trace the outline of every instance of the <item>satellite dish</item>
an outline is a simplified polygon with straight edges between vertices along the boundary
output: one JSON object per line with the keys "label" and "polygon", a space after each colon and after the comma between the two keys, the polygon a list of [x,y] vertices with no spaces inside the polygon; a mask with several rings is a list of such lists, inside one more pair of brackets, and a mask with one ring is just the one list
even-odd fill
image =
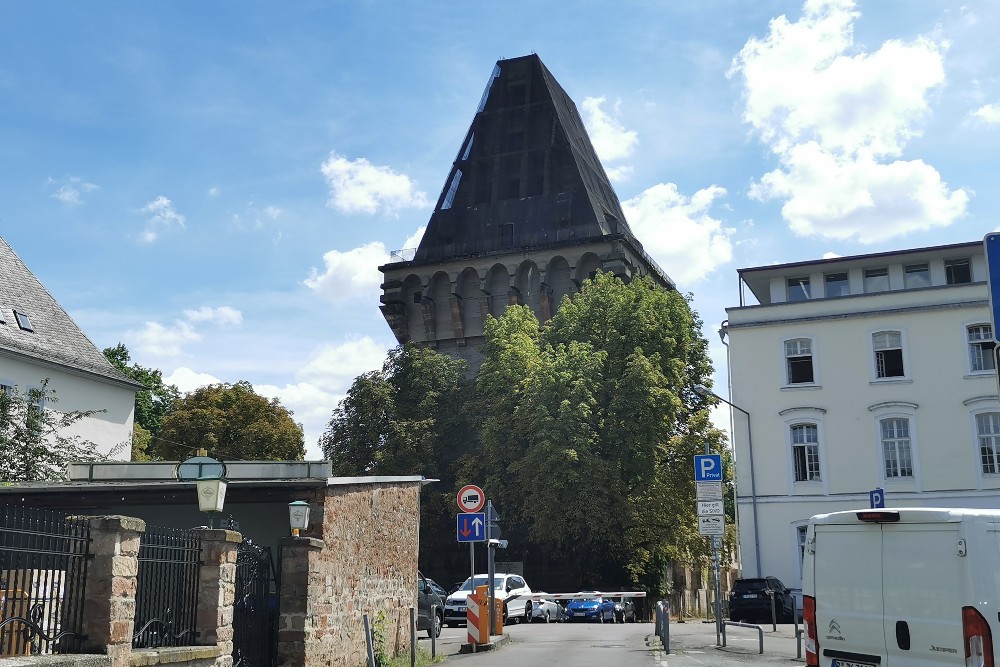
{"label": "satellite dish", "polygon": [[200,478],[226,478],[226,467],[224,463],[210,457],[204,456],[197,456],[188,459],[178,464],[175,468],[175,476],[178,481],[196,481]]}

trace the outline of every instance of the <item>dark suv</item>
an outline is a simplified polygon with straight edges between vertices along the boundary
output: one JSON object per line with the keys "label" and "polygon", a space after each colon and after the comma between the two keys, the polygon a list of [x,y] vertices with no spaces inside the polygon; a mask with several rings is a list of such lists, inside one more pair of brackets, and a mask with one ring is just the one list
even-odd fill
{"label": "dark suv", "polygon": [[[430,580],[426,579],[422,573],[418,571],[418,601],[416,622],[418,630],[427,630],[428,637],[440,635],[443,622],[444,606],[444,601],[431,585]],[[432,616],[432,606],[435,608]]]}
{"label": "dark suv", "polygon": [[784,586],[781,581],[774,577],[737,579],[734,583],[729,602],[729,616],[731,621],[749,621],[770,622],[772,618],[772,596],[774,601],[775,617],[778,622],[793,622],[794,599],[792,591]]}

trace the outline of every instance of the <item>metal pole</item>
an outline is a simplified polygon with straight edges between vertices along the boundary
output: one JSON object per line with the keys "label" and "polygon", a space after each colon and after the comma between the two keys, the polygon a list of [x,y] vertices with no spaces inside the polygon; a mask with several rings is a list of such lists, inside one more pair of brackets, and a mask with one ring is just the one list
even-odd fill
{"label": "metal pole", "polygon": [[363,615],[363,620],[366,643],[367,656],[368,662],[368,667],[376,667],[375,664],[374,650],[372,633],[371,622],[368,614],[367,613]]}
{"label": "metal pole", "polygon": [[719,635],[722,630],[723,624],[723,620],[721,614],[721,609],[720,560],[720,545],[721,539],[717,536],[712,536],[713,546],[713,566],[715,582],[715,609],[717,636],[717,646],[719,643]]}
{"label": "metal pole", "polygon": [[[416,631],[416,619],[415,610],[412,606],[409,608],[410,628],[410,663],[411,667],[415,667],[416,661],[416,648],[417,644]],[[431,636],[433,636],[434,619],[432,614],[431,620],[432,624]]]}
{"label": "metal pole", "polygon": [[431,655],[432,659],[436,658],[437,621],[437,605],[432,604],[431,607],[432,633],[431,631]]}

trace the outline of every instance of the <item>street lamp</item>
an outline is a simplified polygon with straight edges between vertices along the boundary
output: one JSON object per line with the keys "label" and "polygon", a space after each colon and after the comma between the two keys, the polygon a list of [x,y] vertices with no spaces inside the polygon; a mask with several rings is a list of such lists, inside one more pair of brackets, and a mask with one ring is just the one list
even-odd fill
{"label": "street lamp", "polygon": [[207,476],[205,477],[199,477],[196,482],[199,507],[200,511],[208,513],[209,519],[209,528],[213,528],[215,513],[221,512],[223,508],[227,486],[227,479],[221,476]]}
{"label": "street lamp", "polygon": [[757,500],[755,486],[755,478],[752,442],[752,431],[749,412],[713,392],[706,386],[698,384],[693,387],[694,391],[705,397],[713,397],[745,415],[747,420],[748,450],[750,469],[751,497],[753,522],[754,544],[756,577],[761,577],[760,549],[758,519]]}
{"label": "street lamp", "polygon": [[293,537],[299,537],[299,531],[308,528],[310,511],[310,506],[307,502],[299,500],[289,503],[289,521],[291,532]]}

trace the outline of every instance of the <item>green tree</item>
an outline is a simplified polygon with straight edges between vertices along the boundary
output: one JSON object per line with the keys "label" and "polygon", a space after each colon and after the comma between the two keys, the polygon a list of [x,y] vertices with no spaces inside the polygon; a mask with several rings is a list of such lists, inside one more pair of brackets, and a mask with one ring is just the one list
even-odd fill
{"label": "green tree", "polygon": [[162,428],[158,436],[154,436],[148,448],[155,459],[170,460],[182,460],[188,458],[199,448],[205,448],[210,456],[223,460],[301,460],[304,456],[302,427],[293,420],[292,413],[283,406],[277,398],[269,399],[255,393],[251,384],[245,380],[231,384],[225,383],[209,385],[191,392],[176,402],[174,408],[162,418]]}
{"label": "green tree", "polygon": [[[578,564],[581,583],[604,584],[608,578],[626,576],[636,583],[666,558],[696,562],[707,555],[707,543],[694,526],[692,455],[721,448],[721,434],[709,427],[703,401],[692,386],[709,381],[711,367],[699,320],[686,297],[642,279],[626,284],[612,275],[600,273],[571,300],[566,299],[552,319],[541,328],[527,307],[509,307],[501,320],[486,322],[485,359],[476,384],[478,409],[483,411],[482,449],[465,469],[469,477],[484,479],[504,518],[513,517],[512,528],[528,543]],[[653,508],[669,510],[655,517]]]}
{"label": "green tree", "polygon": [[48,388],[48,379],[44,379],[39,387],[22,390],[16,387],[10,392],[0,392],[0,481],[15,482],[65,479],[67,463],[102,460],[106,457],[96,450],[96,444],[76,435],[67,435],[67,431],[82,419],[100,413],[105,410],[60,412],[53,408],[57,401],[56,392]]}
{"label": "green tree", "polygon": [[147,390],[136,392],[134,422],[141,430],[135,430],[133,436],[132,461],[150,460],[144,443],[148,444],[149,438],[154,438],[160,434],[163,418],[171,409],[181,394],[176,385],[164,384],[161,370],[144,367],[135,362],[130,365],[131,359],[130,354],[124,344],[119,343],[114,347],[105,348],[102,353],[117,369],[131,379],[144,385]]}

